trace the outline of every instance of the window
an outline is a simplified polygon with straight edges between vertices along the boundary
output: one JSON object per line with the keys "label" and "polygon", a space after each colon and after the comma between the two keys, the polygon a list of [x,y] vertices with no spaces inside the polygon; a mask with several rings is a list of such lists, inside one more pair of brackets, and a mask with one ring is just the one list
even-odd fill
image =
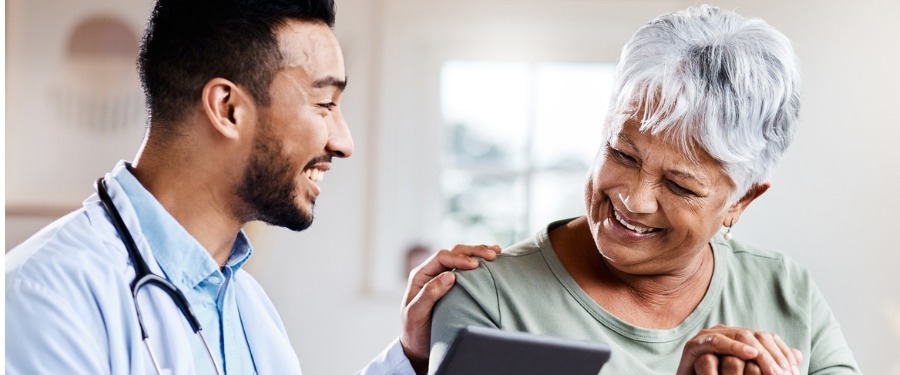
{"label": "window", "polygon": [[440,82],[441,110],[444,123],[441,178],[444,212],[441,222],[441,235],[444,243],[495,243],[505,246],[529,236],[553,220],[583,215],[583,190],[586,174],[601,143],[602,124],[606,112],[615,66],[610,64],[450,61],[442,65]]}

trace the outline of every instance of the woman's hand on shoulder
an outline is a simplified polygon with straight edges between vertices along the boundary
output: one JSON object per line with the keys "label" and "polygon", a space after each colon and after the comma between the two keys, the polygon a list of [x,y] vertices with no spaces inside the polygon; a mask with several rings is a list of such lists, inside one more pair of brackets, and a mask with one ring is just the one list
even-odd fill
{"label": "woman's hand on shoulder", "polygon": [[682,375],[700,374],[704,375],[725,374],[762,374],[766,375],[799,374],[799,365],[803,355],[799,350],[788,347],[780,337],[774,333],[743,328],[718,325],[714,327],[702,330],[687,342],[683,351],[677,374]]}

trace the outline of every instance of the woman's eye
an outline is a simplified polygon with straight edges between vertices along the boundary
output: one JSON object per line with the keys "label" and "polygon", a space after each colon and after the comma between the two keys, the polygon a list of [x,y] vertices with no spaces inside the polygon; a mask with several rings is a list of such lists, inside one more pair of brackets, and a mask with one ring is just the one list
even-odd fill
{"label": "woman's eye", "polygon": [[322,103],[318,104],[318,106],[325,109],[329,111],[333,110],[334,107],[336,107],[336,103],[332,102],[327,102],[329,103]]}
{"label": "woman's eye", "polygon": [[625,153],[614,148],[610,147],[609,149],[614,158],[623,164],[628,165],[637,165],[637,160],[631,156]]}
{"label": "woman's eye", "polygon": [[675,193],[682,196],[695,196],[698,194],[696,194],[692,191],[674,182],[675,181],[668,180],[668,184],[670,189]]}

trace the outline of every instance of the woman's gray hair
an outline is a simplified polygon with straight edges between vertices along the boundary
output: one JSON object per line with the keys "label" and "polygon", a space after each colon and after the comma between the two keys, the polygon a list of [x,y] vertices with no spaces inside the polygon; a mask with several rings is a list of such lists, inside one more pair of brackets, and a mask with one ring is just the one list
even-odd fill
{"label": "woman's gray hair", "polygon": [[619,61],[606,127],[607,141],[618,135],[625,120],[642,113],[640,130],[669,137],[689,155],[696,157],[697,146],[720,162],[736,188],[731,199],[738,199],[755,184],[765,181],[792,140],[798,122],[800,105],[800,75],[795,54],[788,38],[759,18],[745,18],[735,13],[704,5],[663,15],[643,26],[624,47]]}

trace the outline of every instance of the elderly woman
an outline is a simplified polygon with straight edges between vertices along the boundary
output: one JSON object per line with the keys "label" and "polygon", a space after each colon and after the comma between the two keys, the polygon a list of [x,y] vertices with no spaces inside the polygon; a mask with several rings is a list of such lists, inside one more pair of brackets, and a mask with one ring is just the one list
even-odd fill
{"label": "elderly woman", "polygon": [[601,342],[612,347],[612,359],[603,367],[603,374],[784,373],[859,373],[857,365],[825,300],[807,271],[780,253],[757,248],[731,238],[730,232],[748,206],[771,186],[767,178],[790,143],[798,121],[800,76],[788,38],[760,19],[750,19],[706,5],[658,17],[640,29],[623,49],[605,127],[605,137],[589,174],[585,189],[586,216],[553,222],[535,236],[504,251],[498,259],[471,271],[459,271],[457,286],[440,303],[433,318],[431,371],[435,370],[461,326],[475,325]]}

